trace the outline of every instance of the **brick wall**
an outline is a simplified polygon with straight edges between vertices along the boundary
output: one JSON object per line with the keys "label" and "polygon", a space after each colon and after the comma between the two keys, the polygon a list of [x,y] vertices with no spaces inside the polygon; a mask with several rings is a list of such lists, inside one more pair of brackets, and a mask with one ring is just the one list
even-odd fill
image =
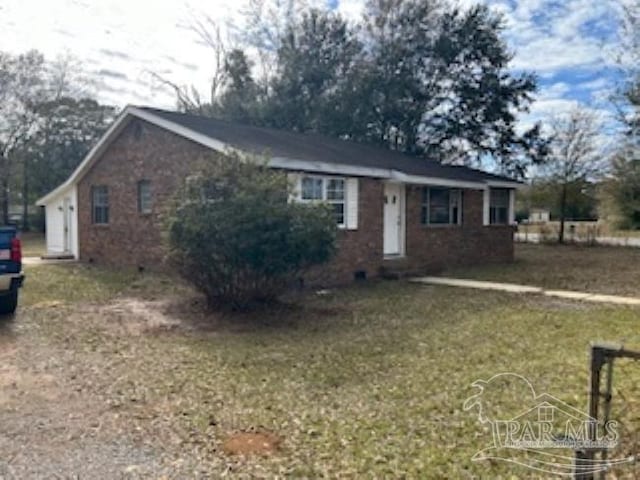
{"label": "brick wall", "polygon": [[[120,266],[140,266],[153,269],[162,268],[164,255],[163,238],[163,208],[183,180],[198,163],[215,154],[209,149],[140,120],[133,120],[78,183],[79,244],[81,260]],[[434,270],[449,265],[510,261],[513,257],[512,227],[482,227],[482,195],[480,191],[465,190],[463,199],[464,225],[459,227],[428,227],[420,225],[420,187],[407,186],[407,260],[415,270]],[[368,277],[376,276],[383,263],[383,181],[360,177],[359,184],[358,230],[343,230],[338,232],[338,254],[330,264],[313,270],[305,276],[305,283],[326,285],[347,283],[353,279],[356,271],[366,271]],[[105,185],[109,187],[110,225],[93,225],[91,219],[91,185]],[[137,197],[137,182],[144,179],[151,182],[154,206],[151,214],[138,214]]]}
{"label": "brick wall", "polygon": [[[183,180],[200,160],[212,157],[213,151],[140,120],[133,120],[109,147],[78,184],[78,229],[81,260],[120,266],[160,267],[164,256],[162,235],[163,207]],[[110,218],[108,225],[93,225],[91,218],[91,185],[106,185],[109,189]],[[137,182],[144,179],[151,182],[153,205],[152,214],[138,214],[137,195]]]}
{"label": "brick wall", "polygon": [[[116,266],[129,266],[161,269],[164,261],[163,230],[163,208],[181,183],[197,164],[214,155],[209,149],[140,120],[134,120],[128,125],[78,184],[79,206],[79,239],[81,260]],[[346,283],[352,279],[354,271],[377,272],[382,256],[382,182],[364,178],[359,181],[359,217],[357,230],[342,230],[338,232],[338,253],[330,264],[310,272],[305,278],[308,283],[325,284]],[[104,185],[109,187],[110,219],[108,225],[93,225],[91,218],[91,186]],[[153,208],[152,214],[138,214],[137,195],[137,182],[144,179],[151,181]]]}
{"label": "brick wall", "polygon": [[506,262],[513,261],[513,226],[483,226],[483,198],[481,190],[463,190],[463,225],[441,226],[432,226],[422,225],[420,221],[422,193],[422,186],[407,186],[407,215],[406,252],[412,263],[418,270],[437,271],[450,266]]}

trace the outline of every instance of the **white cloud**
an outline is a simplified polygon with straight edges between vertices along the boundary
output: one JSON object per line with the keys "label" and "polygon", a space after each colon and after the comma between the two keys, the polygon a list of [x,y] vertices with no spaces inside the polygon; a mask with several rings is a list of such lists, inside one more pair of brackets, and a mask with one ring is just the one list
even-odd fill
{"label": "white cloud", "polygon": [[515,51],[514,68],[534,70],[543,73],[567,68],[600,66],[613,63],[614,59],[603,35],[610,23],[615,22],[617,11],[610,0],[568,0],[561,2],[546,0],[519,1],[514,7],[500,3],[500,10],[505,11],[509,27],[507,34],[508,41]]}
{"label": "white cloud", "polygon": [[[194,84],[205,90],[210,69],[210,53],[207,48],[197,43],[195,34],[183,27],[189,20],[190,11],[203,11],[222,21],[239,7],[223,0],[191,0],[189,6],[174,1],[122,0],[104,0],[100,2],[85,2],[78,0],[60,0],[54,1],[22,0],[0,6],[0,29],[3,33],[2,49],[16,53],[34,48],[40,50],[49,58],[68,52],[80,59],[88,73],[93,74],[95,80],[103,84],[100,95],[103,100],[120,105],[128,103],[147,103],[170,108],[174,103],[171,94],[150,83],[148,71],[171,72],[171,78],[179,83]],[[120,77],[99,74],[102,70],[126,75],[126,81]]]}

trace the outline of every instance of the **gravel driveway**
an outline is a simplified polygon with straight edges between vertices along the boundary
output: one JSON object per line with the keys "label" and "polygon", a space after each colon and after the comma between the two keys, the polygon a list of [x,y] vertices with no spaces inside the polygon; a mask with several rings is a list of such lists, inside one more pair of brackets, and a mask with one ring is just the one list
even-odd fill
{"label": "gravel driveway", "polygon": [[[117,320],[126,314],[135,326],[137,321],[154,321],[133,310],[126,302],[123,307],[86,306],[72,310],[67,307],[49,305],[21,308],[15,317],[0,319],[0,456],[0,479],[48,479],[191,478],[206,477],[206,472],[199,473],[197,458],[189,458],[180,442],[169,442],[132,421],[132,411],[113,401],[113,386],[117,380],[119,356],[101,355],[95,341],[107,343],[109,337],[92,336],[92,322],[108,318]],[[115,336],[131,336],[130,330],[120,330]],[[109,365],[111,357],[115,365]]]}

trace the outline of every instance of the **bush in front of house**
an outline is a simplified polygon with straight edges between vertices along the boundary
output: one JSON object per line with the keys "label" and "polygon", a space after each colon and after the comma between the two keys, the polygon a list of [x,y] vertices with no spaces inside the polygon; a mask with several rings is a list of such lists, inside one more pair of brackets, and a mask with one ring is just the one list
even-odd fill
{"label": "bush in front of house", "polygon": [[290,187],[285,173],[266,168],[255,161],[231,155],[223,158],[216,157],[207,162],[196,175],[189,177],[177,194],[168,219],[168,236],[170,260],[184,278],[205,294],[210,306],[214,308],[245,309],[274,300],[296,281],[310,267],[327,262],[335,253],[336,225],[330,211],[325,205],[289,202]]}

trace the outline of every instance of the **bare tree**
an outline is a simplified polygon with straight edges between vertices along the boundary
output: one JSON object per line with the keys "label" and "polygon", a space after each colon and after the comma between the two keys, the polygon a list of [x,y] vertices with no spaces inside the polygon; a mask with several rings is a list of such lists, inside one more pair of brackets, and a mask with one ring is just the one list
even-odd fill
{"label": "bare tree", "polygon": [[583,109],[575,108],[568,115],[554,119],[551,123],[552,132],[551,151],[547,162],[542,169],[542,177],[554,187],[558,195],[560,215],[559,243],[564,243],[565,237],[565,224],[568,206],[567,202],[569,189],[572,184],[592,180],[601,174],[606,164],[604,154],[599,145],[600,121],[594,113]]}
{"label": "bare tree", "polygon": [[270,78],[277,72],[277,53],[286,30],[299,19],[303,11],[307,9],[310,5],[309,1],[303,0],[250,0],[241,12],[244,19],[244,28],[242,32],[236,32],[241,44],[245,45],[250,48],[251,52],[257,56],[257,64],[259,68],[259,82],[266,90]]}
{"label": "bare tree", "polygon": [[216,105],[226,81],[226,73],[225,66],[227,55],[227,45],[229,41],[224,39],[222,26],[207,14],[191,12],[189,20],[183,27],[195,34],[197,42],[207,47],[212,52],[212,64],[209,85],[208,98],[204,98],[195,86],[180,84],[164,76],[152,71],[148,72],[153,80],[162,86],[172,91],[175,95],[178,108],[183,111],[197,112],[203,114]]}

